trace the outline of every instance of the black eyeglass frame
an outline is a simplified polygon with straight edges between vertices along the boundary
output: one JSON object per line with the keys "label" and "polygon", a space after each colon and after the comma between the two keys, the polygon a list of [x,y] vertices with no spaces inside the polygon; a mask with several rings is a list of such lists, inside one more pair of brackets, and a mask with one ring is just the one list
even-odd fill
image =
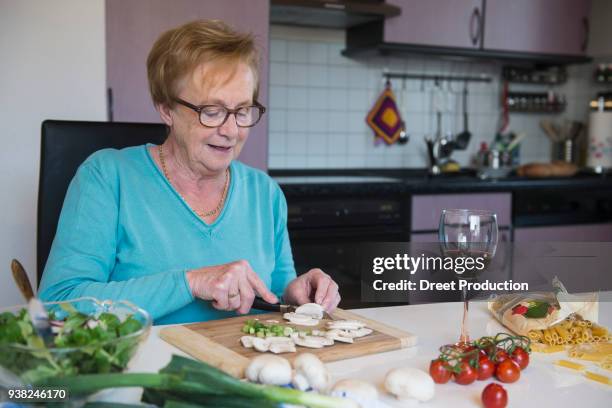
{"label": "black eyeglass frame", "polygon": [[[266,107],[261,104],[257,101],[253,101],[253,105],[244,106],[233,109],[228,108],[222,105],[211,104],[209,105],[200,105],[200,106],[192,104],[180,98],[174,98],[175,102],[188,108],[198,113],[198,118],[201,125],[208,128],[217,128],[223,126],[226,122],[230,115],[230,114],[234,114],[235,120],[236,116],[240,109],[247,108],[257,108],[259,112],[259,116],[253,124],[249,126],[245,126],[239,125],[237,119],[236,122],[236,126],[243,128],[248,128],[253,127],[259,122],[266,111]],[[208,107],[223,107],[227,112],[225,117],[221,123],[216,126],[212,126],[202,123],[202,117],[201,112]]]}

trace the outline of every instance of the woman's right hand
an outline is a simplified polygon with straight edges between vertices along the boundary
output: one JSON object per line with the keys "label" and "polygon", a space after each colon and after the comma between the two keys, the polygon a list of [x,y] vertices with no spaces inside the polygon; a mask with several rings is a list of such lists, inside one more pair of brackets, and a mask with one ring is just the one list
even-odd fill
{"label": "woman's right hand", "polygon": [[269,303],[277,303],[278,299],[273,293],[269,291],[265,284],[253,270],[247,261],[241,260],[234,262],[187,271],[186,276],[191,290],[194,297],[212,301],[212,306],[219,310],[235,310],[242,315],[248,313],[257,294]]}

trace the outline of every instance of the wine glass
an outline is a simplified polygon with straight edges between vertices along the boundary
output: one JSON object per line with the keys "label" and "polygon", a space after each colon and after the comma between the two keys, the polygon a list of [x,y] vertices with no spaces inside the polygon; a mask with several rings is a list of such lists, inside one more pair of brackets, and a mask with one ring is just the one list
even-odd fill
{"label": "wine glass", "polygon": [[[475,280],[478,274],[484,272],[495,254],[498,240],[498,234],[497,217],[495,213],[483,210],[457,209],[443,209],[441,215],[439,227],[439,241],[443,257],[460,258],[481,258],[481,264],[485,266],[480,269],[475,268],[467,269],[460,274],[457,267],[454,271],[457,277],[469,281]],[[467,289],[464,285],[461,292],[464,309],[460,338],[457,346],[465,346],[470,342],[467,324],[469,305],[469,301],[467,297]]]}

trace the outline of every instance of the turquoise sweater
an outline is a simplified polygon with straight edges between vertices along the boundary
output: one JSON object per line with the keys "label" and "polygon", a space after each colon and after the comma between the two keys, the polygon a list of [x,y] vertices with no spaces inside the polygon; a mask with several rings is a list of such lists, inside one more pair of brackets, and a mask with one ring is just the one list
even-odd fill
{"label": "turquoise sweater", "polygon": [[208,301],[193,298],[186,280],[187,270],[245,259],[268,287],[279,296],[290,281],[296,277],[286,224],[287,208],[284,196],[278,185],[265,173],[235,161],[230,165],[231,181],[225,206],[217,219],[210,225],[202,221],[188,206],[156,166],[145,145],[118,150],[107,149],[94,153],[79,168],[68,189],[59,221],[58,228],[44,272],[39,292],[40,299],[49,301],[91,296],[101,299],[128,300],[148,311],[156,324],[195,322],[234,316],[235,312],[224,312],[214,309]]}

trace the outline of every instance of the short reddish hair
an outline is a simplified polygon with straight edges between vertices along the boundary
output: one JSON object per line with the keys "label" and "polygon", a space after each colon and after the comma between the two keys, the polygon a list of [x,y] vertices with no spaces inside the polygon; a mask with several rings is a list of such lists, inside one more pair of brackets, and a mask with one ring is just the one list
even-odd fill
{"label": "short reddish hair", "polygon": [[[147,58],[147,73],[150,92],[154,104],[164,104],[172,106],[177,95],[180,80],[204,63],[209,62],[219,67],[216,71],[222,70],[231,77],[239,63],[244,63],[251,68],[255,82],[253,100],[257,99],[259,87],[259,73],[258,64],[259,54],[252,34],[238,32],[225,23],[219,20],[197,20],[164,32],[155,42]],[[233,71],[227,71],[228,66],[233,67]]]}

